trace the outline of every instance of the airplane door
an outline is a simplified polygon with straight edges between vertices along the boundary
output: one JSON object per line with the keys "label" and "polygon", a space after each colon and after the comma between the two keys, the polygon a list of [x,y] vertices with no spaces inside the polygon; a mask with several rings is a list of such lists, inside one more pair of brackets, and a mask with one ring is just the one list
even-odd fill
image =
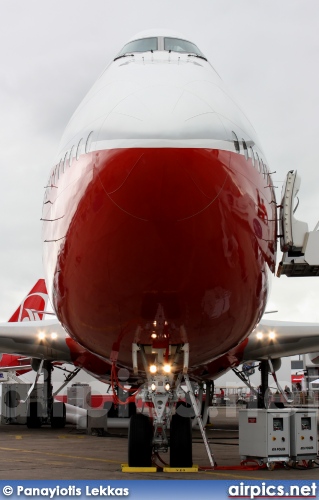
{"label": "airplane door", "polygon": [[[281,227],[280,238],[281,250],[284,252],[290,251],[299,256],[304,244],[305,237],[308,232],[308,223],[300,221],[295,218],[294,214],[299,204],[299,201],[297,195],[299,191],[301,180],[296,171],[289,171],[286,178],[283,188],[279,215]],[[297,198],[297,204],[295,204],[295,198]]]}

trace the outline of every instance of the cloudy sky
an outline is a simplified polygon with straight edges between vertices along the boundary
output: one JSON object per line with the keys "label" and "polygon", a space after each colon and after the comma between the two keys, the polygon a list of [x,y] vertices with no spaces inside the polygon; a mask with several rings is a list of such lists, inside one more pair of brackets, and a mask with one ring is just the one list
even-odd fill
{"label": "cloudy sky", "polygon": [[[144,29],[162,27],[180,31],[197,44],[218,71],[255,127],[272,171],[279,196],[284,178],[288,170],[297,169],[302,177],[298,218],[308,221],[312,229],[319,218],[319,160],[317,151],[319,102],[319,0],[210,0],[133,0],[63,0],[0,0],[0,242],[0,320],[5,321],[38,278],[42,277],[41,218],[42,199],[51,164],[57,151],[59,141],[70,115],[109,61],[132,35]],[[279,309],[279,314],[267,317],[307,321],[319,321],[319,279],[289,279],[274,279],[269,309]]]}

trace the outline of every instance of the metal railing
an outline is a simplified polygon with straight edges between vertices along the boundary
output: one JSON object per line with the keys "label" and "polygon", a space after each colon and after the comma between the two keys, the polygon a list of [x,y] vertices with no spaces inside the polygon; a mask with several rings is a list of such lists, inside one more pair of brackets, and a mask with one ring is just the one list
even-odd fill
{"label": "metal railing", "polygon": [[[319,391],[298,391],[287,394],[289,405],[294,406],[304,406],[319,407]],[[232,394],[231,395],[227,394],[223,399],[219,395],[215,395],[213,401],[213,406],[242,406],[243,404],[251,402],[257,399],[256,397],[248,395]],[[284,397],[280,394],[273,393],[270,397],[270,401],[276,403],[280,402],[286,404]]]}

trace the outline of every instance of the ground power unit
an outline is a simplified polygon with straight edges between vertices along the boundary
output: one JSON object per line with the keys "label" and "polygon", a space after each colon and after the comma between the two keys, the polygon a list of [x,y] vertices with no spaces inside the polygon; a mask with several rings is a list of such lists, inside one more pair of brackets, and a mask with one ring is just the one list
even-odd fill
{"label": "ground power unit", "polygon": [[275,462],[288,462],[290,458],[290,421],[291,409],[249,409],[239,411],[239,451],[242,461],[249,458],[258,460],[259,463],[266,463],[269,469],[274,467]]}
{"label": "ground power unit", "polygon": [[316,460],[318,453],[318,438],[317,415],[317,409],[293,408],[295,409],[291,409],[290,422],[290,444],[291,452],[290,450],[291,459],[296,462],[303,460],[311,461]]}
{"label": "ground power unit", "polygon": [[80,408],[87,409],[91,408],[91,388],[89,384],[76,383],[71,385],[73,386],[67,388],[67,400],[68,404],[79,407]]}

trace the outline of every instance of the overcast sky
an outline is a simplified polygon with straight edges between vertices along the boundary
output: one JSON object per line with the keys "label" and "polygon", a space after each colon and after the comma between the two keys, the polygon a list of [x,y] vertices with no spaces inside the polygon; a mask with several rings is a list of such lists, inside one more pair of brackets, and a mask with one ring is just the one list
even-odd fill
{"label": "overcast sky", "polygon": [[[266,155],[271,171],[276,171],[274,178],[279,198],[283,180],[288,170],[297,169],[302,177],[298,218],[308,221],[312,229],[319,218],[319,163],[317,143],[319,132],[319,0],[193,0],[120,0],[116,1],[104,0],[0,0],[0,239],[0,320],[6,321],[39,277],[43,277],[40,221],[44,189],[60,138],[71,114],[109,61],[130,37],[141,30],[160,27],[177,30],[196,43],[217,70],[255,127]],[[319,321],[319,278],[305,279],[283,278],[274,280],[268,309],[279,309],[279,314],[266,317],[306,321]]]}

